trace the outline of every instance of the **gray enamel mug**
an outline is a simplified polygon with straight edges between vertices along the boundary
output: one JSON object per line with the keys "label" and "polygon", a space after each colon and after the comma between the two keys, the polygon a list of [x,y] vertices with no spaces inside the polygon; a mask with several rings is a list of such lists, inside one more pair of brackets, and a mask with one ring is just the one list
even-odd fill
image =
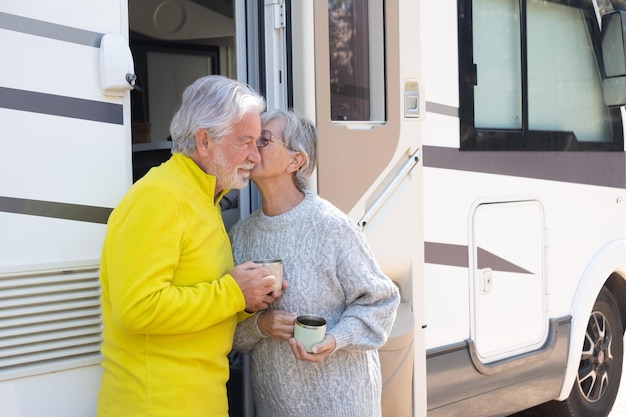
{"label": "gray enamel mug", "polygon": [[311,352],[313,346],[323,341],[325,337],[326,327],[326,320],[322,317],[310,314],[306,314],[297,316],[294,327],[294,338],[303,344],[307,352]]}

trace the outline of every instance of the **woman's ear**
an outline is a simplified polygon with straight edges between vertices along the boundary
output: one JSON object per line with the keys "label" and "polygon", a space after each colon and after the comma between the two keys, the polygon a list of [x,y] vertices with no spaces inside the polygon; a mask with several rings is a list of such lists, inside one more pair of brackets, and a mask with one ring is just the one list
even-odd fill
{"label": "woman's ear", "polygon": [[302,152],[298,152],[294,154],[293,154],[290,162],[287,168],[290,173],[297,171],[305,162],[305,158],[303,153]]}

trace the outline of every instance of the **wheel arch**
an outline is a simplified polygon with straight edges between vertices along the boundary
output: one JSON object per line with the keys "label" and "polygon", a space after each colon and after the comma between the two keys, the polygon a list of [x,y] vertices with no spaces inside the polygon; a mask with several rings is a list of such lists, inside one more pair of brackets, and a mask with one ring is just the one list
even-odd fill
{"label": "wheel arch", "polygon": [[[605,285],[611,292],[615,297],[620,313],[623,325],[626,326],[626,270],[619,270],[611,274],[605,284]],[[624,329],[623,327],[622,332],[624,334]]]}
{"label": "wheel arch", "polygon": [[[612,242],[603,247],[592,259],[584,271],[575,294],[570,311],[572,316],[572,324],[566,371],[558,400],[564,400],[568,398],[574,383],[579,365],[587,324],[596,300],[602,288],[606,286],[614,296],[621,314],[622,323],[626,323],[626,239],[621,239]],[[624,334],[624,327],[620,331]]]}

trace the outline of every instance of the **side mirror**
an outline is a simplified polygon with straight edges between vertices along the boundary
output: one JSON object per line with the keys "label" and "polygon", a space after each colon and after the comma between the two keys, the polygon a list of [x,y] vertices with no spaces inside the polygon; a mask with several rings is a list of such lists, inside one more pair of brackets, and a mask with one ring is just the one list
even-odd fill
{"label": "side mirror", "polygon": [[624,26],[626,22],[626,11],[615,11],[602,16],[602,40],[601,44],[604,68],[603,91],[606,106],[620,106],[626,104],[626,27]]}

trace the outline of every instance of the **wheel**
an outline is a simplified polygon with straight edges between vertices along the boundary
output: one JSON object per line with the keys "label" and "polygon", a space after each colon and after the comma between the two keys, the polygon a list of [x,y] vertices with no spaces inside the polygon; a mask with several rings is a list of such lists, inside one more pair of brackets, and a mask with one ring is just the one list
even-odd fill
{"label": "wheel", "polygon": [[623,353],[623,329],[620,314],[614,296],[604,287],[600,293],[594,305],[587,327],[576,380],[569,397],[562,402],[553,401],[540,405],[520,414],[526,416],[563,417],[607,417],[612,408],[618,392],[622,373]]}

